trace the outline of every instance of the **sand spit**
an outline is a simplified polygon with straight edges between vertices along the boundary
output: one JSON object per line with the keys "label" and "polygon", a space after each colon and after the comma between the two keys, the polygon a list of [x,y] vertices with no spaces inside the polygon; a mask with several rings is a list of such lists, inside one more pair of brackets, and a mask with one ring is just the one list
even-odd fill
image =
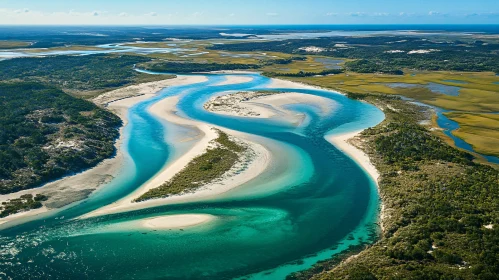
{"label": "sand spit", "polygon": [[378,178],[381,176],[377,170],[371,162],[369,157],[362,151],[353,145],[349,143],[349,141],[359,135],[363,131],[358,131],[337,135],[329,135],[325,137],[329,142],[348,155],[362,167],[374,180],[377,185]]}
{"label": "sand spit", "polygon": [[304,115],[285,108],[286,105],[297,104],[309,104],[318,108],[322,114],[327,114],[331,112],[335,106],[333,101],[329,99],[317,96],[290,92],[243,91],[236,93],[231,93],[214,97],[204,104],[205,110],[216,113],[225,115],[246,117],[263,118],[279,117],[288,121],[299,124],[303,120]]}
{"label": "sand spit", "polygon": [[[41,187],[4,195],[0,195],[0,203],[27,194],[35,195],[40,193],[49,196],[49,200],[44,203],[46,207],[16,214],[5,217],[0,219],[0,225],[11,221],[33,217],[84,199],[95,190],[112,180],[120,172],[124,159],[124,155],[122,150],[124,125],[120,130],[120,136],[115,145],[117,152],[115,157],[104,160],[94,168],[85,171],[47,184]],[[109,109],[118,115],[126,126],[127,120],[128,109],[136,104],[153,96],[164,88],[163,87],[203,82],[208,79],[203,76],[180,76],[176,78],[154,82],[130,86],[103,94],[93,100],[98,105],[107,105]],[[124,96],[130,96],[125,99]]]}
{"label": "sand spit", "polygon": [[[204,153],[210,145],[211,142],[219,136],[212,127],[204,123],[189,119],[183,118],[176,114],[176,108],[179,98],[178,96],[172,96],[164,99],[156,103],[150,108],[150,112],[160,118],[185,127],[198,132],[198,138],[195,144],[185,153],[171,162],[166,166],[155,176],[133,193],[114,203],[87,214],[81,218],[84,218],[128,211],[167,204],[188,202],[215,197],[232,189],[256,177],[260,174],[265,171],[268,165],[271,160],[269,151],[259,144],[248,141],[242,133],[235,133],[229,130],[218,128],[233,137],[237,134],[237,139],[247,145],[250,154],[243,156],[245,168],[242,172],[232,172],[230,171],[218,180],[196,191],[175,196],[165,198],[149,200],[141,202],[133,202],[133,200],[150,190],[159,186],[170,179],[196,157]],[[235,169],[241,168],[236,165]]]}

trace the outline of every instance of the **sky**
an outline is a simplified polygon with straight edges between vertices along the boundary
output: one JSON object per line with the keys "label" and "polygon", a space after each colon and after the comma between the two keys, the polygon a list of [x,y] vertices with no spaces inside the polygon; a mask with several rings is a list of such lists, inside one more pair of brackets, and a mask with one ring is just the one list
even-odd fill
{"label": "sky", "polygon": [[196,25],[238,25],[305,24],[499,24],[499,0],[335,0],[175,0],[45,0],[0,0],[0,25]]}

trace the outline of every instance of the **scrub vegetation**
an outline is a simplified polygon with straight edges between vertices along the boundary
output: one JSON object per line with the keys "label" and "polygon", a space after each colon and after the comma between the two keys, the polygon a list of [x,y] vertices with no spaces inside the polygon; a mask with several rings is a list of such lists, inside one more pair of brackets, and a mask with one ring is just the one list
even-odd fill
{"label": "scrub vegetation", "polygon": [[146,70],[157,72],[172,73],[183,73],[204,72],[226,70],[238,70],[257,69],[261,66],[254,64],[231,64],[209,63],[199,63],[177,62],[156,62],[154,63],[143,65]]}
{"label": "scrub vegetation", "polygon": [[168,77],[143,74],[139,73],[133,69],[135,64],[150,61],[149,58],[139,56],[121,55],[99,55],[77,56],[62,56],[19,58],[0,61],[0,80],[7,81],[33,81],[47,83],[58,87],[67,92],[82,96],[93,96],[112,89],[137,83],[168,78]]}
{"label": "scrub vegetation", "polygon": [[37,194],[34,198],[32,194],[26,194],[19,197],[20,198],[13,199],[3,202],[0,206],[0,218],[3,218],[13,214],[34,209],[42,208],[42,201],[49,199],[45,195]]}
{"label": "scrub vegetation", "polygon": [[307,59],[305,57],[297,56],[295,57],[275,59],[261,60],[254,64],[234,63],[212,62],[207,63],[192,61],[160,61],[160,60],[148,63],[141,64],[141,67],[151,71],[169,73],[184,73],[205,72],[227,70],[250,70],[259,69],[268,65],[287,65],[292,63],[297,60]]}
{"label": "scrub vegetation", "polygon": [[312,47],[316,48],[315,52],[325,56],[352,59],[354,60],[344,63],[347,70],[360,73],[374,73],[403,74],[406,69],[437,71],[447,70],[454,71],[490,71],[499,72],[499,58],[497,54],[499,45],[496,41],[487,42],[471,38],[433,37],[427,38],[411,36],[382,36],[346,37],[342,36],[305,40],[294,39],[290,40],[262,42],[251,42],[235,44],[214,45],[208,49],[214,50],[237,51],[256,51],[260,52],[273,51],[294,54],[306,54],[311,52],[306,49]]}
{"label": "scrub vegetation", "polygon": [[382,231],[380,240],[361,251],[359,247],[351,253],[359,253],[338,264],[338,259],[328,260],[320,263],[310,270],[293,274],[288,279],[497,279],[499,275],[499,208],[499,172],[491,167],[475,163],[470,155],[450,147],[427,129],[419,124],[422,120],[428,119],[429,113],[420,107],[410,104],[395,97],[353,95],[375,104],[384,109],[386,120],[376,127],[365,131],[353,143],[367,152],[381,175],[379,182],[380,192],[384,206],[382,217]]}
{"label": "scrub vegetation", "polygon": [[230,139],[228,135],[223,132],[218,130],[219,137],[214,140],[212,147],[208,149],[205,153],[195,158],[182,170],[173,176],[173,178],[164,184],[157,188],[150,190],[134,201],[137,202],[153,199],[166,197],[194,191],[205,185],[209,184],[223,175],[231,169],[238,161],[241,153],[247,150],[247,147]]}
{"label": "scrub vegetation", "polygon": [[118,129],[121,124],[121,120],[113,114],[96,106],[92,103],[69,95],[56,88],[37,83],[25,82],[19,83],[0,83],[0,103],[3,107],[0,111],[0,173],[0,195],[37,187],[48,182],[92,167],[102,160],[111,157],[115,152],[114,143],[119,134]]}

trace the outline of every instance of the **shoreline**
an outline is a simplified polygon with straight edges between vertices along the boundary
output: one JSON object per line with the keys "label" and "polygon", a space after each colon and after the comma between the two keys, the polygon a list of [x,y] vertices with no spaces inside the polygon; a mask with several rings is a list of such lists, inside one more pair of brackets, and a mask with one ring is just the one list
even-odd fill
{"label": "shoreline", "polygon": [[284,92],[276,92],[271,94],[248,91],[241,91],[236,93],[226,92],[228,94],[219,95],[212,97],[203,106],[205,110],[219,115],[267,119],[272,118],[281,119],[293,124],[299,125],[304,121],[305,115],[301,113],[297,113],[285,107],[288,105],[305,104],[312,106],[320,110],[321,114],[326,114],[331,112],[335,107],[335,102],[329,99],[323,97],[298,93],[290,91]]}
{"label": "shoreline", "polygon": [[166,87],[171,86],[184,84],[202,82],[207,78],[201,76],[177,76],[176,78],[134,85],[104,93],[91,101],[100,106],[104,106],[117,115],[122,120],[123,124],[119,129],[119,136],[114,145],[116,149],[116,154],[112,157],[104,160],[94,167],[73,175],[67,176],[55,181],[46,184],[37,188],[30,189],[4,195],[0,195],[0,202],[16,198],[24,194],[45,194],[49,196],[49,200],[41,208],[20,212],[0,219],[0,226],[4,225],[8,223],[19,224],[50,212],[58,211],[74,203],[77,203],[85,199],[92,193],[111,181],[120,172],[125,156],[123,152],[124,133],[123,132],[128,122],[128,109],[138,103],[153,96]]}
{"label": "shoreline", "polygon": [[339,134],[327,135],[326,134],[325,139],[341,151],[347,155],[353,160],[365,171],[366,171],[375,182],[379,191],[378,180],[380,176],[378,171],[372,163],[370,158],[366,153],[349,142],[356,137],[365,130],[357,130],[357,131]]}
{"label": "shoreline", "polygon": [[231,136],[237,138],[249,146],[249,147],[255,154],[253,158],[246,169],[239,174],[213,182],[193,192],[162,198],[148,200],[140,202],[131,202],[148,191],[159,186],[169,180],[186,166],[196,157],[204,153],[209,146],[211,141],[218,137],[218,134],[212,129],[213,127],[201,122],[180,117],[176,113],[176,105],[179,100],[179,96],[171,96],[159,101],[152,105],[149,111],[161,120],[167,120],[171,123],[198,131],[197,142],[190,149],[179,157],[174,159],[146,183],[130,194],[123,198],[111,204],[79,217],[81,219],[141,209],[156,206],[177,203],[182,203],[211,198],[231,190],[253,179],[266,170],[270,160],[270,152],[261,145],[250,141],[245,137],[243,133],[238,133],[224,128],[216,127]]}

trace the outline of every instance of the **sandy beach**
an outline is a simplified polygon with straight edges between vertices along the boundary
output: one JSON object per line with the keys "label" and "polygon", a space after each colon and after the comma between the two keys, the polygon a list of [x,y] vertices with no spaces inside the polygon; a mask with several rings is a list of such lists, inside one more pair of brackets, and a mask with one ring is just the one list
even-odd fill
{"label": "sandy beach", "polygon": [[178,76],[175,78],[152,82],[139,84],[126,87],[114,90],[100,95],[92,100],[97,105],[105,106],[112,102],[119,100],[137,96],[155,94],[166,87],[187,84],[198,83],[203,82],[207,80],[207,78],[203,76]]}
{"label": "sandy beach", "polygon": [[361,133],[361,131],[352,132],[338,135],[330,135],[325,137],[326,141],[327,140],[343,152],[350,156],[356,162],[373,178],[377,185],[380,174],[371,162],[369,157],[362,151],[349,143],[349,140],[355,137]]}
{"label": "sandy beach", "polygon": [[285,106],[293,104],[308,104],[313,106],[320,110],[321,114],[329,114],[335,107],[335,102],[329,99],[317,96],[291,92],[278,92],[274,93],[258,92],[243,92],[231,93],[211,98],[204,106],[205,110],[224,115],[248,117],[261,118],[279,117],[292,123],[299,124],[303,120],[304,115],[285,108]]}
{"label": "sandy beach", "polygon": [[208,185],[194,192],[165,198],[149,200],[141,202],[131,202],[151,189],[159,186],[170,179],[196,157],[204,153],[209,146],[211,141],[215,139],[218,135],[211,127],[204,123],[180,117],[176,113],[176,105],[179,99],[178,95],[163,99],[150,107],[150,112],[160,118],[167,120],[172,123],[197,131],[198,138],[193,146],[186,152],[166,165],[163,169],[145,184],[134,192],[122,199],[114,203],[87,214],[81,218],[85,218],[133,210],[167,204],[189,202],[214,197],[230,190],[256,177],[265,170],[270,161],[270,152],[263,147],[244,138],[244,134],[220,128],[226,133],[242,141],[249,146],[253,154],[252,158],[247,167],[244,171],[237,174],[228,174],[219,180]]}
{"label": "sandy beach", "polygon": [[266,87],[271,88],[289,88],[308,89],[314,89],[325,90],[332,91],[330,90],[319,87],[297,82],[281,79],[276,78],[272,78],[272,83]]}
{"label": "sandy beach", "polygon": [[[176,78],[160,81],[129,86],[121,89],[114,90],[96,97],[93,101],[98,105],[102,106],[107,105],[108,109],[117,114],[122,120],[124,124],[120,130],[120,135],[115,144],[117,151],[116,155],[112,158],[106,159],[93,168],[77,174],[63,178],[53,182],[48,183],[38,188],[31,189],[4,195],[0,195],[0,203],[27,194],[35,195],[40,193],[48,196],[50,198],[44,203],[45,207],[8,216],[0,219],[0,225],[5,223],[23,218],[28,218],[39,215],[51,210],[56,210],[70,204],[84,199],[94,191],[111,180],[119,173],[124,159],[124,155],[121,149],[123,141],[123,129],[127,122],[127,118],[128,108],[140,102],[153,96],[165,87],[170,86],[202,82],[207,80],[205,76],[181,76]],[[123,98],[123,96],[128,96],[128,98]]]}

